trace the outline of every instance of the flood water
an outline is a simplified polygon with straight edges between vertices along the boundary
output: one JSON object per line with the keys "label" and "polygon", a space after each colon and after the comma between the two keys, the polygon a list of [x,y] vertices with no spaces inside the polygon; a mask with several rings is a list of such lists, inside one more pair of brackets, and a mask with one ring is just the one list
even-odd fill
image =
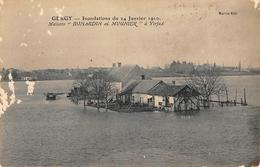
{"label": "flood water", "polygon": [[34,96],[26,96],[26,86],[24,82],[20,82],[16,83],[16,92],[17,98],[21,99],[22,103],[11,106],[0,119],[0,165],[5,166],[52,166],[56,165],[69,166],[235,166],[252,163],[260,159],[260,76],[241,76],[239,77],[224,77],[231,91],[230,98],[233,98],[235,87],[238,91],[238,97],[243,95],[242,90],[246,87],[248,106],[224,107],[214,107],[207,110],[202,110],[195,114],[185,115],[181,115],[174,113],[136,113],[98,112],[93,108],[87,108],[85,111],[82,106],[78,106],[70,102],[65,96],[61,96],[55,101],[45,101],[43,93],[54,90],[63,92],[67,92],[73,81],[42,81],[36,83],[35,92]]}

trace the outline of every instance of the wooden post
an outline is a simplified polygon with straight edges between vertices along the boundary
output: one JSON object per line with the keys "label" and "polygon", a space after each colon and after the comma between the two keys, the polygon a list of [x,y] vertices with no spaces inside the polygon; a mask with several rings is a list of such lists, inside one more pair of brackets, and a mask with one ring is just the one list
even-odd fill
{"label": "wooden post", "polygon": [[247,105],[246,96],[246,91],[244,87],[244,103],[242,104]]}
{"label": "wooden post", "polygon": [[174,100],[173,104],[174,102],[173,106],[173,110],[176,111],[176,100],[174,96]]}
{"label": "wooden post", "polygon": [[210,108],[211,106],[210,105],[212,104],[213,106],[213,103],[211,103],[211,96],[210,94],[209,99],[209,104],[208,104]]}
{"label": "wooden post", "polygon": [[192,101],[190,98],[191,108],[191,110],[193,110]]}
{"label": "wooden post", "polygon": [[237,99],[237,87],[236,89],[235,96],[234,104],[236,107]]}
{"label": "wooden post", "polygon": [[86,107],[86,95],[84,93],[84,101],[83,106],[84,104],[84,110]]}
{"label": "wooden post", "polygon": [[108,112],[108,98],[106,94],[105,101],[105,111]]}
{"label": "wooden post", "polygon": [[229,102],[228,96],[228,92],[227,87],[225,91],[226,91],[226,101],[227,101],[226,105],[228,105],[228,100]]}
{"label": "wooden post", "polygon": [[97,99],[97,111],[100,111],[99,100],[99,96]]}
{"label": "wooden post", "polygon": [[197,98],[197,110],[200,110],[200,98]]}

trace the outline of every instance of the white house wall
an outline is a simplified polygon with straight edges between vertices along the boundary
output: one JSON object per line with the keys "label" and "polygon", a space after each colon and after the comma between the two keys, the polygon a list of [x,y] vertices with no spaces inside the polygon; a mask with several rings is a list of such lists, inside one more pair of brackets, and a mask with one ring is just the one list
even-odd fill
{"label": "white house wall", "polygon": [[140,103],[147,104],[148,103],[148,99],[153,97],[151,95],[143,94],[132,94],[132,99],[134,103]]}
{"label": "white house wall", "polygon": [[[165,106],[165,104],[164,97],[162,96],[154,96],[154,102],[155,102],[154,106],[159,108],[160,107]],[[174,103],[174,97],[169,97],[169,105],[170,103],[173,107]]]}
{"label": "white house wall", "polygon": [[154,106],[160,108],[158,107],[162,107],[163,103],[163,97],[161,96],[154,96],[154,103],[155,101]]}
{"label": "white house wall", "polygon": [[170,104],[174,104],[174,97],[169,97],[169,102]]}
{"label": "white house wall", "polygon": [[[132,94],[131,101],[134,103],[139,103],[148,104],[148,99],[153,97],[153,96],[145,94]],[[162,96],[154,96],[154,106],[159,108],[163,106],[165,106],[165,104],[164,97]],[[174,105],[174,97],[169,97],[169,103],[173,105],[172,106]]]}

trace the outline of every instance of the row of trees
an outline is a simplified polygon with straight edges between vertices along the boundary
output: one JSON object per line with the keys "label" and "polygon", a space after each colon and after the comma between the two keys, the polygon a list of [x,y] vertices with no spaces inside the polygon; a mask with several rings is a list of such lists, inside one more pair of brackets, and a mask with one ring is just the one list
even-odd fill
{"label": "row of trees", "polygon": [[8,69],[2,68],[1,72],[2,80],[7,81],[9,80],[9,77],[8,76],[11,71],[11,74],[13,78],[13,80],[16,80],[14,81],[18,80],[22,79],[21,78],[18,73],[19,73],[18,70],[14,69]]}
{"label": "row of trees", "polygon": [[173,61],[169,66],[164,69],[166,70],[164,71],[177,73],[182,74],[187,74],[191,73],[194,69],[195,67],[193,63],[184,61],[183,62],[177,61]]}

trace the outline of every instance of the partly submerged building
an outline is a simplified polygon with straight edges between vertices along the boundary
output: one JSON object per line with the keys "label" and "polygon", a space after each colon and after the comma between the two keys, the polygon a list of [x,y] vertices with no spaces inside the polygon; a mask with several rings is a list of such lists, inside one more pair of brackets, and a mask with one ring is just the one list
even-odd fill
{"label": "partly submerged building", "polygon": [[199,110],[200,103],[200,94],[195,90],[187,85],[170,85],[160,80],[132,80],[123,87],[122,91],[118,95],[118,99],[125,105],[131,104],[144,105],[149,106],[153,108],[164,109],[170,111],[180,111],[195,110]]}

